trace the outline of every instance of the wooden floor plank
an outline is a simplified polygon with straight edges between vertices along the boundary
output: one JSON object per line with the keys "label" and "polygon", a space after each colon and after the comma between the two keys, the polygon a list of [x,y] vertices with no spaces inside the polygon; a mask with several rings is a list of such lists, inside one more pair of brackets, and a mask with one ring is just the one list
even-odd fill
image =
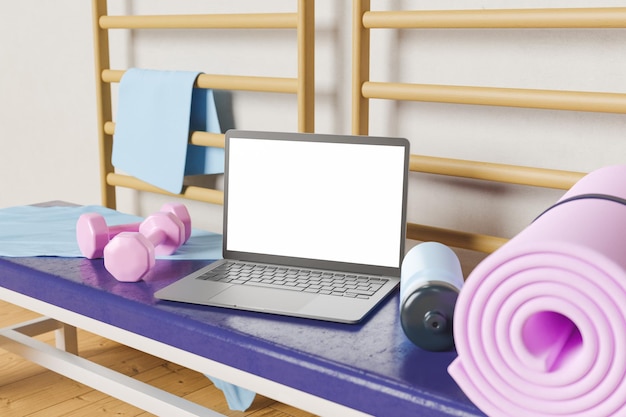
{"label": "wooden floor plank", "polygon": [[[0,417],[48,417],[52,416],[79,417],[91,416],[150,417],[150,413],[94,390],[89,387],[47,370],[16,355],[0,349]],[[99,364],[210,408],[229,417],[314,417],[314,415],[258,395],[250,408],[244,412],[230,410],[222,392],[214,386],[208,378],[197,372],[163,360],[96,335],[79,328],[78,333],[80,355]],[[4,301],[0,301],[0,328],[39,317],[36,313],[22,309]],[[37,339],[53,345],[54,333],[38,336]]]}
{"label": "wooden floor plank", "polygon": [[60,402],[85,394],[92,390],[90,388],[57,374],[52,372],[42,372],[41,374],[27,378],[16,383],[1,387],[2,406],[0,408],[0,415],[5,416],[26,416],[34,412],[39,412],[48,408],[56,405]]}

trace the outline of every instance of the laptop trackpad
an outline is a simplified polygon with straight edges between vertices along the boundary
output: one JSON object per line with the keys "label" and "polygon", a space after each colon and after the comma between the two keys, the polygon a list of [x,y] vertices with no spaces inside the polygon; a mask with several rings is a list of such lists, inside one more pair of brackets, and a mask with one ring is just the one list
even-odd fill
{"label": "laptop trackpad", "polygon": [[237,308],[258,310],[256,311],[281,312],[290,311],[295,312],[307,305],[311,301],[316,298],[315,294],[304,293],[285,290],[274,290],[261,287],[233,286],[211,298],[210,303]]}

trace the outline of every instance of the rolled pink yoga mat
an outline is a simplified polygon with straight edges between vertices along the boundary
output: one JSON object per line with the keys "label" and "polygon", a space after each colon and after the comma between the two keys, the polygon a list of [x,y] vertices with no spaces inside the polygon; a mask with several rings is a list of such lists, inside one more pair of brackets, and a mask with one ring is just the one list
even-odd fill
{"label": "rolled pink yoga mat", "polygon": [[553,206],[537,218],[532,224],[479,264],[469,276],[457,300],[454,319],[454,336],[458,357],[449,367],[449,373],[474,404],[491,417],[516,416],[558,416],[579,417],[626,416],[626,166],[609,166],[590,173],[580,180]]}

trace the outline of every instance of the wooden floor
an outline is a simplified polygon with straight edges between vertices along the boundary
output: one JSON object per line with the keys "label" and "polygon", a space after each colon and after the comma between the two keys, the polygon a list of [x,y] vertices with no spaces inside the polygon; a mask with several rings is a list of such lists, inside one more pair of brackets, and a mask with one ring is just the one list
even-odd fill
{"label": "wooden floor", "polygon": [[[79,383],[38,366],[0,348],[0,416],[6,417],[103,416],[151,416],[151,414],[101,393]],[[273,417],[310,417],[314,415],[258,395],[250,409],[245,412],[230,411],[223,395],[205,376],[193,371],[79,329],[78,334],[80,355],[102,365],[185,398],[203,405],[228,416]],[[38,317],[38,315],[0,300],[0,328]],[[54,334],[38,336],[38,339],[53,343]]]}

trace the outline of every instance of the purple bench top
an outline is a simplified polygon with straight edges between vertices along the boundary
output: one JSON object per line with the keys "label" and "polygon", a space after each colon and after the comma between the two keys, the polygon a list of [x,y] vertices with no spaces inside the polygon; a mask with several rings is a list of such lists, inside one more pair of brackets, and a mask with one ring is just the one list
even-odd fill
{"label": "purple bench top", "polygon": [[156,300],[153,295],[155,291],[210,262],[193,260],[158,260],[155,269],[145,281],[136,283],[119,283],[104,268],[102,260],[89,260],[81,258],[33,257],[29,258],[0,258],[0,286],[112,325],[356,409],[377,416],[480,416],[484,415],[471,403],[447,373],[447,367],[456,356],[455,352],[435,353],[420,350],[406,338],[399,325],[397,291],[360,324],[340,324],[212,307],[190,305]]}

